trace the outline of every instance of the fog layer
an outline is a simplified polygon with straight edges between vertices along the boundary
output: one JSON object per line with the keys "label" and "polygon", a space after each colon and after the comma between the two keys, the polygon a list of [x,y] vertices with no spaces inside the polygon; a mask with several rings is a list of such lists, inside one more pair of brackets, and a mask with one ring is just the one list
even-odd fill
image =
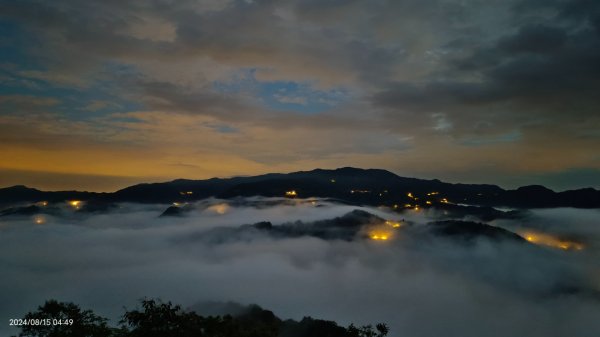
{"label": "fog layer", "polygon": [[[560,250],[549,246],[479,239],[466,243],[444,237],[415,235],[430,220],[426,212],[389,213],[385,210],[340,205],[327,201],[284,201],[273,199],[250,199],[251,202],[212,200],[190,206],[190,210],[178,217],[158,217],[168,205],[139,205],[125,204],[107,213],[44,216],[44,224],[35,224],[31,217],[9,217],[0,219],[0,315],[5,323],[0,326],[0,334],[9,335],[8,318],[17,318],[51,298],[73,302],[109,317],[115,325],[124,305],[131,309],[142,297],[158,297],[188,306],[204,301],[234,301],[245,304],[255,303],[274,311],[279,317],[299,319],[307,315],[336,321],[341,324],[387,322],[391,328],[391,336],[455,336],[459,337],[502,336],[598,336],[600,332],[600,266],[600,240],[599,211],[566,209],[534,210],[526,218],[518,220],[497,220],[491,224],[519,233],[529,231],[576,239],[585,246],[580,250]],[[405,220],[413,225],[396,228],[388,241],[375,241],[360,236],[353,240],[324,239],[312,236],[282,237],[259,231],[236,236],[236,231],[218,232],[233,236],[227,240],[205,240],[225,227],[236,228],[242,225],[268,220],[273,226],[288,225],[300,220],[303,224],[342,216],[358,208],[388,220]]]}

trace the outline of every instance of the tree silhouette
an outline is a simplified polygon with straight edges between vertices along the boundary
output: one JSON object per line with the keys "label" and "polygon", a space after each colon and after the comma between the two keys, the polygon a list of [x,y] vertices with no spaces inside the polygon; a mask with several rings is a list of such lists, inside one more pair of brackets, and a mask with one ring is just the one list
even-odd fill
{"label": "tree silhouette", "polygon": [[22,325],[19,337],[108,337],[113,336],[113,330],[107,326],[107,319],[99,316],[88,310],[82,310],[76,305],[72,303],[59,302],[55,300],[48,300],[34,312],[28,312],[23,319],[30,322],[38,320],[44,324],[32,324]]}
{"label": "tree silhouette", "polygon": [[384,323],[380,323],[375,326],[375,329],[373,329],[372,325],[366,325],[359,328],[355,327],[352,323],[348,328],[349,336],[356,337],[382,337],[386,336],[389,332],[389,327]]}
{"label": "tree silhouette", "polygon": [[[299,322],[292,320],[283,321],[271,312],[255,305],[248,307],[246,311],[234,317],[229,315],[204,317],[192,312],[184,310],[178,305],[153,299],[145,299],[140,302],[142,307],[124,312],[120,324],[120,329],[107,326],[107,319],[99,316],[88,310],[81,310],[76,304],[59,302],[52,300],[48,301],[36,311],[26,314],[24,319],[48,322],[53,324],[22,325],[19,337],[316,337],[385,337],[389,331],[387,325],[380,323],[375,326],[369,325],[358,327],[351,325],[347,328],[338,326],[336,322],[321,320],[305,317]],[[72,322],[72,324],[58,324],[61,322]]]}
{"label": "tree silhouette", "polygon": [[220,322],[206,321],[201,317],[192,312],[184,312],[179,305],[174,305],[170,302],[163,303],[159,301],[151,299],[144,299],[142,302],[142,310],[137,310],[127,311],[123,316],[121,322],[129,332],[128,336],[135,337],[180,337],[205,336],[207,328],[210,330]]}

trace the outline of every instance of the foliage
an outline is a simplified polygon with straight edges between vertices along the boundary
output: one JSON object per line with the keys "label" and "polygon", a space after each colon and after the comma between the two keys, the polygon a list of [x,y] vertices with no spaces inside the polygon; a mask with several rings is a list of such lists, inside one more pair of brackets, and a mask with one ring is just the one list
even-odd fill
{"label": "foliage", "polygon": [[190,311],[185,311],[178,305],[153,299],[143,299],[139,308],[127,311],[123,314],[119,328],[109,327],[106,318],[101,317],[89,310],[81,310],[77,305],[53,300],[48,301],[36,311],[24,315],[26,320],[44,319],[53,322],[72,320],[73,324],[22,325],[19,337],[315,337],[385,337],[389,330],[386,324],[377,324],[374,329],[371,325],[359,327],[351,325],[347,328],[339,326],[335,322],[315,319],[307,316],[298,322],[293,320],[282,321],[271,312],[256,306],[250,306],[245,312],[234,317],[229,315],[219,316],[202,316]]}
{"label": "foliage", "polygon": [[[107,319],[98,316],[89,310],[82,311],[78,306],[72,303],[64,303],[53,300],[49,300],[35,312],[28,312],[22,320],[29,322],[39,322],[34,324],[26,324],[21,326],[21,332],[18,337],[105,337],[114,336],[113,330],[107,326]],[[68,324],[71,319],[73,324]]]}

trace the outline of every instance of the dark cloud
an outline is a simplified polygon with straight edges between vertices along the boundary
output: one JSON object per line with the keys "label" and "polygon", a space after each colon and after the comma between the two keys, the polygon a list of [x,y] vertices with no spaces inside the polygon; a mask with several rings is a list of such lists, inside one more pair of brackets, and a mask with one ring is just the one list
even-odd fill
{"label": "dark cloud", "polygon": [[534,26],[525,26],[520,28],[517,34],[500,40],[498,43],[498,49],[505,50],[508,54],[525,53],[534,53],[541,54],[552,53],[559,49],[561,49],[567,37],[565,32],[563,30],[556,27],[548,27],[536,25]]}
{"label": "dark cloud", "polygon": [[[417,117],[424,114],[438,116],[443,113],[447,129],[433,128],[449,134],[460,144],[471,144],[473,137],[479,138],[483,132],[491,139],[499,139],[510,134],[519,134],[518,143],[532,145],[544,138],[549,142],[559,141],[553,133],[552,137],[547,130],[560,128],[565,134],[562,140],[590,133],[598,127],[595,108],[600,102],[594,93],[600,89],[600,69],[596,60],[600,57],[600,40],[594,26],[595,14],[598,6],[592,2],[584,1],[574,5],[570,2],[531,2],[514,3],[507,11],[511,15],[504,26],[498,25],[495,35],[487,36],[481,32],[457,37],[446,46],[448,53],[438,68],[422,81],[404,81],[392,82],[370,97],[373,104],[387,109],[388,119],[397,121],[402,116],[413,116],[412,120],[425,126],[432,121],[426,117]],[[489,143],[484,139],[476,139],[475,143]]]}
{"label": "dark cloud", "polygon": [[247,99],[245,103],[240,97],[216,92],[209,88],[200,92],[196,91],[189,91],[182,87],[168,82],[142,82],[138,84],[146,104],[155,108],[173,112],[191,113],[212,116],[216,116],[220,117],[224,120],[236,120],[241,115],[249,116],[256,113],[256,104]]}

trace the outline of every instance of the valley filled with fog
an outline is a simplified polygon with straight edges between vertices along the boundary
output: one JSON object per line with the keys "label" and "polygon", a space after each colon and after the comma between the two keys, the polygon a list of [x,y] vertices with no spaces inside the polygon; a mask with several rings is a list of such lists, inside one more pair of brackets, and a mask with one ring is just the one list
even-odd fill
{"label": "valley filled with fog", "polygon": [[[283,318],[300,319],[306,315],[335,321],[342,325],[386,322],[391,328],[390,336],[459,336],[463,337],[496,336],[597,336],[600,331],[600,211],[564,208],[531,210],[520,218],[491,220],[486,224],[505,229],[499,237],[474,234],[465,239],[445,232],[431,232],[430,222],[443,219],[434,209],[394,212],[390,209],[350,206],[323,199],[256,198],[229,200],[209,199],[184,206],[186,211],[176,216],[160,216],[170,205],[146,204],[122,204],[106,210],[86,213],[73,211],[68,204],[50,215],[0,217],[0,290],[0,316],[5,320],[21,317],[48,299],[71,301],[115,321],[124,306],[134,308],[138,300],[145,297],[160,298],[192,308],[205,301],[256,303]],[[0,334],[16,333],[3,323]],[[523,239],[510,237],[512,233],[519,234]]]}

